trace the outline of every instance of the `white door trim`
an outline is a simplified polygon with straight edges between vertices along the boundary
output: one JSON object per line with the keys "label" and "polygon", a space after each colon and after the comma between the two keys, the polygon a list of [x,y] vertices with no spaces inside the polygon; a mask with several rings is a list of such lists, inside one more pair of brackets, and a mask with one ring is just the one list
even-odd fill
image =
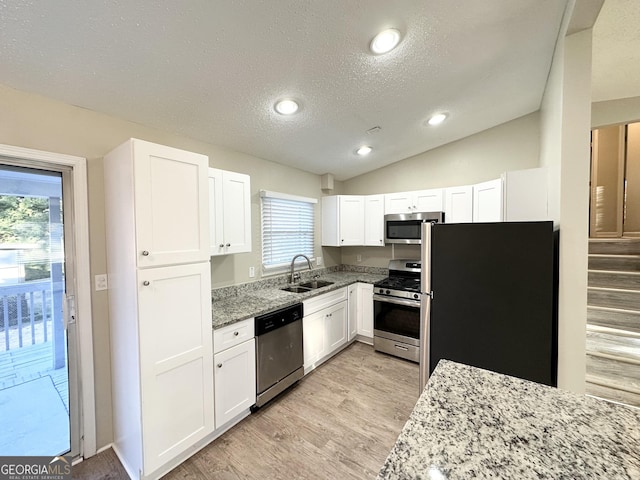
{"label": "white door trim", "polygon": [[25,160],[38,161],[54,165],[66,166],[72,168],[73,188],[73,203],[74,239],[76,262],[76,309],[78,337],[81,401],[82,443],[81,454],[86,458],[96,454],[96,426],[94,380],[93,349],[91,303],[91,277],[90,272],[87,173],[86,158],[0,144],[0,155]]}

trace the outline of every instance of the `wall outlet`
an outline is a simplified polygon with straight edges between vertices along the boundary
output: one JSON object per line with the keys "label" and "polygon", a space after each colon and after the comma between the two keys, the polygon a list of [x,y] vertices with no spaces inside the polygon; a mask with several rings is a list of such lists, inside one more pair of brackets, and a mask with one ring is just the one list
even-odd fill
{"label": "wall outlet", "polygon": [[249,269],[249,276],[250,278],[254,278],[255,276],[255,268],[252,266],[250,266]]}
{"label": "wall outlet", "polygon": [[358,254],[357,256],[356,254],[356,260],[357,262],[361,262],[362,260],[362,255]]}
{"label": "wall outlet", "polygon": [[316,257],[316,262],[317,266],[321,266],[323,262],[323,258],[321,256],[317,256],[319,257]]}
{"label": "wall outlet", "polygon": [[95,275],[95,290],[98,291],[107,290],[108,288],[108,279],[107,274],[98,274],[100,275]]}

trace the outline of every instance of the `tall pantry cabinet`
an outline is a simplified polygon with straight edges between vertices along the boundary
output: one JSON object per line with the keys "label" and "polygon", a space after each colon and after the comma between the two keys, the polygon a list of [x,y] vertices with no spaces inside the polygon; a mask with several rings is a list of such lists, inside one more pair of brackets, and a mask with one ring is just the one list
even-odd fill
{"label": "tall pantry cabinet", "polygon": [[135,139],[131,139],[104,157],[105,198],[112,364],[112,385],[114,449],[132,478],[157,478],[195,451],[196,444],[214,430],[213,354],[211,325],[208,196],[208,157]]}

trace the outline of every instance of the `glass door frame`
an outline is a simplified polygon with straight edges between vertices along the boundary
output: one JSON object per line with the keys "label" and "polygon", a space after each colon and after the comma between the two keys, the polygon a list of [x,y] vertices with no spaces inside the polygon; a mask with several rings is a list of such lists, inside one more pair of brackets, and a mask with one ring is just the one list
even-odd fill
{"label": "glass door frame", "polygon": [[[90,271],[87,174],[86,158],[0,144],[0,157],[3,164],[61,172],[63,176],[63,207],[66,211],[64,224],[65,248],[69,245],[73,250],[65,252],[67,259],[66,270],[73,273],[66,281],[74,284],[69,286],[65,303],[68,319],[69,351],[69,377],[76,381],[69,381],[70,418],[72,434],[71,439],[72,453],[75,458],[93,456],[96,452],[96,429],[91,302],[91,278]],[[73,355],[76,361],[70,361]]]}

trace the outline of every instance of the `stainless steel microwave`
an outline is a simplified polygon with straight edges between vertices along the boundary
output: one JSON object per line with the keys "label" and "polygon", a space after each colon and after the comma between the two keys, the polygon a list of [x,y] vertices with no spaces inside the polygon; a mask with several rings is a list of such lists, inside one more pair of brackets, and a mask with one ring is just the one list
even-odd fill
{"label": "stainless steel microwave", "polygon": [[444,223],[444,212],[420,212],[418,213],[396,214],[388,214],[384,216],[385,238],[385,243],[406,244],[421,244],[421,224],[428,222]]}

